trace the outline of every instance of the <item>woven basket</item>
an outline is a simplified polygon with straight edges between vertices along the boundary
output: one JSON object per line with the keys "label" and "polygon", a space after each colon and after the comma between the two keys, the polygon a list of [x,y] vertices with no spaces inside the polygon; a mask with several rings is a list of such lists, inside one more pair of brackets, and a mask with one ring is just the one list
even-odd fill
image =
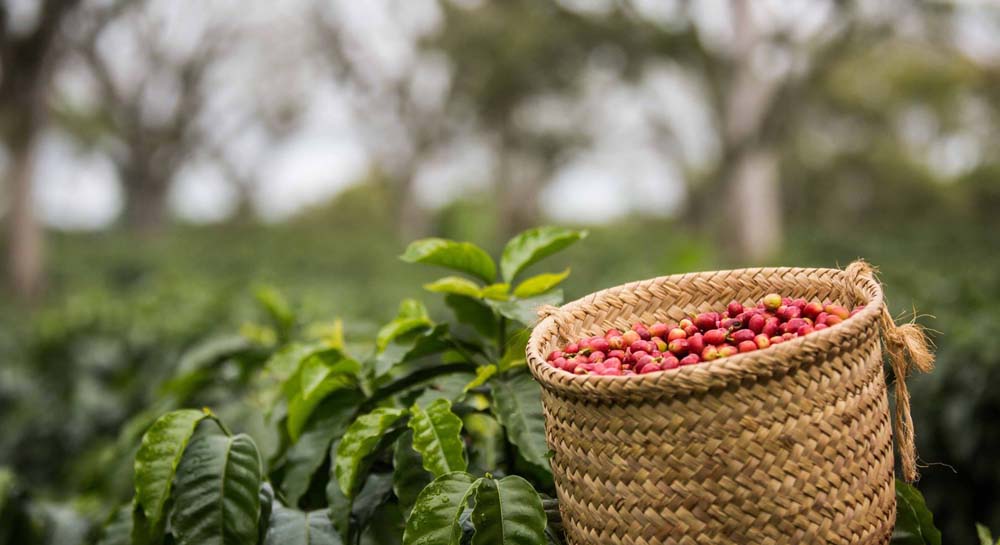
{"label": "woven basket", "polygon": [[[922,333],[914,324],[895,327],[886,309],[881,286],[868,266],[859,261],[846,270],[789,268],[748,269],[667,276],[600,291],[559,308],[549,307],[532,333],[527,350],[528,367],[542,386],[547,436],[564,529],[570,545],[757,543],[761,544],[888,543],[895,520],[892,433],[880,341],[884,339],[897,376],[897,432],[906,478],[915,478],[912,432],[904,377],[912,360],[926,370],[932,360]],[[754,302],[769,292],[867,307],[839,325],[759,351],[654,374],[626,377],[570,374],[547,365],[545,355],[568,340],[630,327],[633,322],[678,321],[695,313],[724,308],[729,301]]]}

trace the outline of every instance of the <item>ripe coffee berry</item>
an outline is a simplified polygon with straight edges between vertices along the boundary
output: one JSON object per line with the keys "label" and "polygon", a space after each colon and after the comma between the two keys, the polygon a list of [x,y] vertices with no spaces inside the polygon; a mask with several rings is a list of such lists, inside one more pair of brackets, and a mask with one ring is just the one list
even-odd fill
{"label": "ripe coffee berry", "polygon": [[590,348],[595,351],[607,352],[610,348],[610,344],[605,338],[601,337],[596,337],[591,339],[590,344]]}
{"label": "ripe coffee berry", "polygon": [[726,358],[737,354],[760,350],[833,327],[863,310],[863,306],[851,309],[830,301],[821,302],[769,294],[756,303],[731,301],[722,312],[704,312],[682,320],[674,326],[660,321],[647,326],[637,322],[628,330],[609,329],[602,335],[583,337],[551,351],[546,358],[549,365],[566,372],[583,375],[624,376],[654,373]]}
{"label": "ripe coffee berry", "polygon": [[703,313],[696,316],[694,320],[694,325],[698,327],[702,331],[715,328],[719,320],[719,314],[714,312]]}
{"label": "ripe coffee berry", "polygon": [[667,335],[670,329],[668,325],[662,322],[658,322],[649,327],[649,331],[652,336],[661,338],[662,339],[667,339]]}
{"label": "ripe coffee berry", "polygon": [[706,331],[703,335],[703,339],[705,343],[712,345],[720,345],[726,342],[727,331],[724,329],[712,329],[714,330]]}
{"label": "ripe coffee berry", "polygon": [[696,364],[700,362],[700,357],[696,354],[692,353],[679,360],[679,365],[682,366],[692,365]]}

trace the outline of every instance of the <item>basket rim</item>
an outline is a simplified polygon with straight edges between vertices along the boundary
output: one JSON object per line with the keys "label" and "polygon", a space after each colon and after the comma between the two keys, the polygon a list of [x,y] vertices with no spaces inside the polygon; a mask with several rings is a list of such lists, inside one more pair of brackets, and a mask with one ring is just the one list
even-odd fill
{"label": "basket rim", "polygon": [[[822,359],[831,351],[843,352],[845,347],[853,348],[866,340],[861,333],[868,329],[878,331],[885,302],[882,287],[870,269],[855,262],[846,269],[791,267],[762,267],[683,273],[630,282],[598,291],[579,298],[553,310],[533,328],[526,349],[526,361],[530,372],[545,389],[562,396],[608,401],[649,399],[673,395],[690,395],[723,388],[747,380],[763,380]],[[834,326],[761,350],[651,374],[631,376],[576,375],[554,367],[547,363],[541,347],[559,329],[580,320],[574,314],[625,292],[633,292],[662,284],[685,285],[709,276],[752,276],[764,274],[769,276],[824,275],[841,277],[847,287],[852,286],[867,297],[864,309],[856,315]]]}

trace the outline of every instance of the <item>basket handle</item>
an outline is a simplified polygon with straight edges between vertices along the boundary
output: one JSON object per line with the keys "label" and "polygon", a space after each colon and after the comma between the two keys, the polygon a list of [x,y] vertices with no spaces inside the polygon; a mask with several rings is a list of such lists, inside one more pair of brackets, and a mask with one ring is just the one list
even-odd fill
{"label": "basket handle", "polygon": [[[889,312],[887,305],[883,299],[880,320],[884,345],[895,376],[895,428],[904,479],[909,482],[915,482],[919,476],[916,466],[917,455],[915,446],[914,429],[910,408],[910,397],[906,382],[906,378],[914,369],[923,373],[931,371],[934,365],[934,356],[931,343],[922,327],[914,322],[897,325]],[[860,277],[866,277],[878,283],[874,268],[863,260],[859,260],[852,263],[846,270],[848,277],[852,282]]]}

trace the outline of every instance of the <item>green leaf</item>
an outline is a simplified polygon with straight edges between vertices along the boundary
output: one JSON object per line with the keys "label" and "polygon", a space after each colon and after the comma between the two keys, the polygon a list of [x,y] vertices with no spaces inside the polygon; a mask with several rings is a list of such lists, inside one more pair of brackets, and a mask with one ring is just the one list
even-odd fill
{"label": "green leaf", "polygon": [[548,470],[549,465],[546,456],[548,449],[545,437],[540,388],[530,375],[523,372],[509,373],[495,377],[490,382],[494,401],[493,412],[506,431],[510,441],[516,445],[524,459],[540,468]]}
{"label": "green leaf", "polygon": [[563,299],[563,294],[561,289],[556,289],[531,298],[523,299],[514,299],[507,301],[498,301],[486,300],[488,304],[503,316],[516,321],[527,326],[532,326],[539,320],[538,313],[539,308],[546,305],[560,305]]}
{"label": "green leaf", "polygon": [[503,355],[498,364],[498,371],[505,372],[515,367],[526,365],[526,349],[530,334],[530,329],[521,329],[512,335],[506,344]]}
{"label": "green leaf", "polygon": [[271,318],[281,338],[286,338],[294,325],[295,318],[290,305],[282,293],[272,286],[260,286],[255,291],[254,296]]}
{"label": "green leaf", "polygon": [[395,338],[375,357],[374,367],[375,377],[380,378],[392,371],[398,364],[427,356],[444,350],[450,347],[445,336],[448,330],[447,324],[439,324],[431,329],[419,332],[415,332]]}
{"label": "green leaf", "polygon": [[417,301],[410,299],[406,299],[401,303],[397,317],[382,327],[377,334],[376,344],[379,351],[383,351],[391,341],[405,334],[415,330],[433,326],[425,307]]}
{"label": "green leaf", "polygon": [[250,437],[242,434],[230,437],[216,433],[206,433],[205,426],[200,426],[186,451],[177,471],[174,508],[171,518],[171,527],[179,545],[243,545],[257,542],[260,510],[261,461],[256,446]]}
{"label": "green leaf", "polygon": [[412,263],[421,263],[440,266],[466,273],[482,279],[488,283],[493,281],[496,275],[496,267],[494,261],[484,250],[469,242],[460,242],[438,238],[429,238],[412,242],[401,257],[404,261]]}
{"label": "green leaf", "polygon": [[897,506],[897,518],[891,541],[892,545],[941,545],[941,533],[934,525],[932,515],[928,509],[922,495],[916,488],[897,479],[895,483]]}
{"label": "green leaf", "polygon": [[367,527],[362,534],[360,540],[360,545],[401,545],[405,524],[405,518],[398,504],[388,502],[375,512]]}
{"label": "green leaf", "polygon": [[541,499],[530,483],[521,477],[512,475],[496,480],[488,476],[481,480],[476,490],[475,505],[472,514],[472,520],[475,526],[475,533],[472,540],[472,545],[537,545],[545,542],[546,516]]}
{"label": "green leaf", "polygon": [[464,428],[470,439],[470,472],[478,473],[494,472],[506,464],[506,441],[503,428],[495,418],[488,414],[480,413],[468,413],[463,418]]}
{"label": "green leaf", "polygon": [[435,477],[448,473],[467,469],[463,442],[461,436],[462,420],[451,411],[451,402],[446,399],[438,399],[424,409],[415,404],[411,409],[411,418],[408,425],[414,432],[413,446],[421,454],[424,469],[431,472]]}
{"label": "green leaf", "polygon": [[492,364],[478,367],[476,371],[476,377],[463,388],[463,391],[467,392],[473,389],[481,386],[494,375],[495,375],[498,370],[496,365]]}
{"label": "green leaf", "polygon": [[453,276],[449,276],[437,280],[432,283],[426,284],[422,287],[429,291],[439,293],[445,293],[461,295],[476,298],[482,297],[482,291],[479,285],[463,277]]}
{"label": "green leaf", "polygon": [[353,502],[352,509],[352,522],[358,527],[358,531],[363,530],[373,518],[375,513],[389,501],[393,494],[393,477],[391,473],[372,473],[368,478]]}
{"label": "green leaf", "polygon": [[509,299],[510,285],[507,283],[495,283],[487,286],[482,289],[482,297],[488,299],[504,301]]}
{"label": "green leaf", "polygon": [[568,277],[570,273],[570,268],[566,268],[565,270],[559,273],[544,273],[529,278],[521,282],[515,289],[513,293],[515,297],[522,298],[529,298],[546,292],[552,289],[558,285]]}
{"label": "green leaf", "polygon": [[357,379],[352,375],[344,373],[336,373],[327,377],[318,385],[314,389],[311,396],[306,400],[301,391],[296,392],[288,401],[288,416],[286,425],[290,438],[294,441],[298,441],[303,428],[318,404],[335,391],[351,388],[357,386]]}
{"label": "green leaf", "polygon": [[403,545],[458,545],[462,534],[459,518],[468,505],[469,498],[474,492],[478,482],[465,472],[444,474],[436,479],[421,492],[407,522],[403,539]]}
{"label": "green leaf", "polygon": [[360,471],[366,458],[372,453],[382,437],[407,411],[394,408],[379,408],[368,414],[360,416],[350,426],[339,443],[334,464],[336,478],[341,491],[349,498],[353,498],[361,484]]}
{"label": "green leaf", "polygon": [[330,472],[326,490],[326,496],[328,508],[328,515],[332,523],[345,543],[352,543],[350,532],[351,528],[350,519],[352,504],[352,500],[345,495],[341,490],[335,474],[337,456],[336,454],[341,440],[337,440],[331,445],[330,454]]}
{"label": "green leaf", "polygon": [[[994,545],[994,543],[991,532],[986,526],[978,523],[976,525],[977,532],[977,536],[980,541],[980,545]],[[997,541],[1000,543],[1000,540]]]}
{"label": "green leaf", "polygon": [[413,447],[413,434],[412,430],[407,430],[396,440],[393,456],[393,488],[404,516],[408,516],[421,490],[433,480],[433,476],[422,467],[422,460],[420,455]]}
{"label": "green leaf", "polygon": [[136,505],[132,512],[132,526],[131,539],[132,545],[158,545],[163,544],[166,525],[166,516],[162,517],[157,525],[154,526],[150,525],[141,506]]}
{"label": "green leaf", "polygon": [[510,282],[525,268],[553,254],[586,237],[588,232],[552,226],[543,226],[524,231],[510,240],[504,249],[501,259],[500,269],[504,280]]}
{"label": "green leaf", "polygon": [[342,436],[346,430],[357,406],[364,398],[360,391],[353,389],[346,389],[326,398],[317,408],[310,418],[297,442],[290,447],[285,456],[287,468],[281,485],[288,503],[293,506],[297,505],[300,498],[307,491],[313,475],[327,457],[332,442]]}
{"label": "green leaf", "polygon": [[132,545],[132,540],[131,536],[133,524],[132,512],[134,508],[134,504],[130,503],[123,506],[117,510],[106,524],[102,530],[100,539],[98,540],[97,545]]}
{"label": "green leaf", "polygon": [[184,352],[174,373],[175,376],[187,374],[203,368],[210,367],[217,363],[252,349],[254,346],[248,339],[241,335],[226,335],[224,336],[210,337]]}
{"label": "green leaf", "polygon": [[264,373],[282,383],[286,383],[294,377],[300,370],[302,362],[311,355],[329,349],[324,343],[316,342],[312,343],[291,343],[283,346],[268,359],[264,367]]}
{"label": "green leaf", "polygon": [[282,506],[276,505],[271,514],[268,530],[264,539],[264,545],[342,545],[343,541],[334,528],[325,510],[306,513]]}
{"label": "green leaf", "polygon": [[134,479],[136,502],[141,508],[150,527],[158,528],[164,519],[164,507],[171,494],[171,489],[179,463],[199,423],[209,415],[205,412],[191,409],[170,412],[159,417],[144,434],[134,462]]}
{"label": "green leaf", "polygon": [[258,541],[262,543],[268,530],[269,524],[273,510],[275,506],[275,491],[269,482],[263,481],[258,492],[260,503],[260,512],[259,519],[262,523],[258,525]]}
{"label": "green leaf", "polygon": [[441,399],[455,403],[461,400],[465,397],[466,393],[464,389],[475,377],[474,373],[461,371],[455,371],[438,377],[431,382],[427,383],[423,391],[413,402],[422,407],[425,407]]}
{"label": "green leaf", "polygon": [[338,350],[328,350],[313,354],[305,359],[302,363],[301,376],[300,375],[302,399],[307,402],[319,389],[322,383],[331,375],[338,374],[356,375],[360,370],[360,363],[346,357]]}
{"label": "green leaf", "polygon": [[452,294],[445,297],[445,302],[455,315],[457,322],[471,326],[481,335],[488,338],[495,338],[498,330],[497,320],[491,308],[479,300]]}

